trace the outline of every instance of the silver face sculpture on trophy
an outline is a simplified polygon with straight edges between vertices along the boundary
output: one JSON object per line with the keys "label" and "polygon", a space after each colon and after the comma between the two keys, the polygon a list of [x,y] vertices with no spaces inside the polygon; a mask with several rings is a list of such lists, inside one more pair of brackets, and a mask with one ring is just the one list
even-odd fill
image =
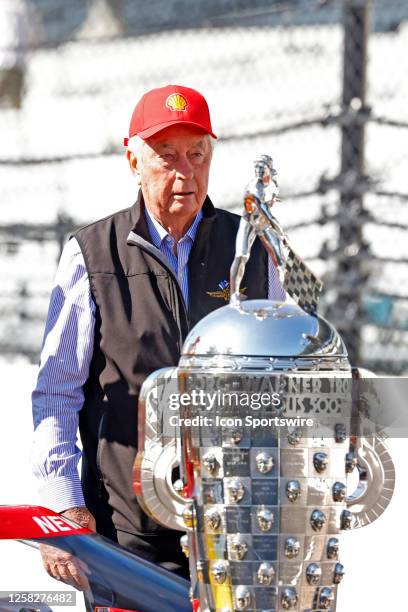
{"label": "silver face sculpture on trophy", "polygon": [[[381,515],[391,499],[395,477],[393,465],[382,438],[374,433],[359,435],[359,409],[352,383],[364,374],[350,365],[343,341],[332,325],[316,314],[322,284],[293,249],[271,210],[279,194],[272,158],[263,155],[254,162],[255,175],[245,191],[244,212],[239,229],[230,280],[231,302],[202,319],[187,335],[178,368],[168,368],[152,374],[143,385],[139,407],[139,449],[134,471],[135,488],[144,510],[160,524],[187,532],[180,540],[189,557],[193,600],[202,612],[262,612],[336,610],[336,591],[345,571],[341,561],[341,531],[366,525]],[[253,241],[258,235],[275,264],[282,283],[291,299],[283,303],[266,300],[247,300],[240,294],[240,286]],[[347,475],[356,475],[357,489],[348,496]],[[182,481],[172,482],[172,472],[180,464]],[[175,412],[173,399],[182,398]]]}

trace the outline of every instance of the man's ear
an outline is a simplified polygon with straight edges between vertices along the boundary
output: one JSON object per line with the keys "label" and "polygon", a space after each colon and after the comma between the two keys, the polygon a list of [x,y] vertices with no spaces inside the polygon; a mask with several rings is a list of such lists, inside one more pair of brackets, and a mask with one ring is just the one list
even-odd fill
{"label": "man's ear", "polygon": [[126,153],[126,156],[128,160],[129,166],[133,174],[136,170],[137,166],[137,160],[135,155],[132,151],[128,149]]}
{"label": "man's ear", "polygon": [[128,149],[126,153],[130,169],[133,175],[139,179],[140,182],[140,174],[138,160],[136,156],[132,151]]}

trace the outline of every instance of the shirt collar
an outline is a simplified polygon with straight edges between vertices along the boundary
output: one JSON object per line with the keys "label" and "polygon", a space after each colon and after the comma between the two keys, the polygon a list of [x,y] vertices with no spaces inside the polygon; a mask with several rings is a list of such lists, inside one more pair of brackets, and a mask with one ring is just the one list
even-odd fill
{"label": "shirt collar", "polygon": [[[153,244],[158,248],[160,248],[161,244],[166,238],[170,236],[166,230],[153,216],[149,210],[147,206],[145,206],[145,212],[147,225],[150,233]],[[202,210],[200,209],[195,218],[192,224],[186,233],[182,238],[183,239],[187,236],[194,242],[197,232],[199,224],[203,216]]]}

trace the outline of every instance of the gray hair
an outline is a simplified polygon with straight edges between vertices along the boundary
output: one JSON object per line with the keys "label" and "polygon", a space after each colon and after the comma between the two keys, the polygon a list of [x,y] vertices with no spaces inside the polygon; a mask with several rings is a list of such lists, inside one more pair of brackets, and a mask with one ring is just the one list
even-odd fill
{"label": "gray hair", "polygon": [[131,137],[128,142],[127,149],[130,151],[139,159],[140,158],[142,149],[145,144],[145,141],[138,136],[137,135],[132,137]]}

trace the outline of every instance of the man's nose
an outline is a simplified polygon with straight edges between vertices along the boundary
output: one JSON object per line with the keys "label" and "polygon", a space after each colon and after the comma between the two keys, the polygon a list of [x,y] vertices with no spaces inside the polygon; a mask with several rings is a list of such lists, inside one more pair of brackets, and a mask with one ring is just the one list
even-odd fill
{"label": "man's nose", "polygon": [[193,172],[193,166],[188,158],[189,157],[184,156],[180,157],[176,166],[176,172],[179,178],[188,179],[192,178],[194,173]]}

